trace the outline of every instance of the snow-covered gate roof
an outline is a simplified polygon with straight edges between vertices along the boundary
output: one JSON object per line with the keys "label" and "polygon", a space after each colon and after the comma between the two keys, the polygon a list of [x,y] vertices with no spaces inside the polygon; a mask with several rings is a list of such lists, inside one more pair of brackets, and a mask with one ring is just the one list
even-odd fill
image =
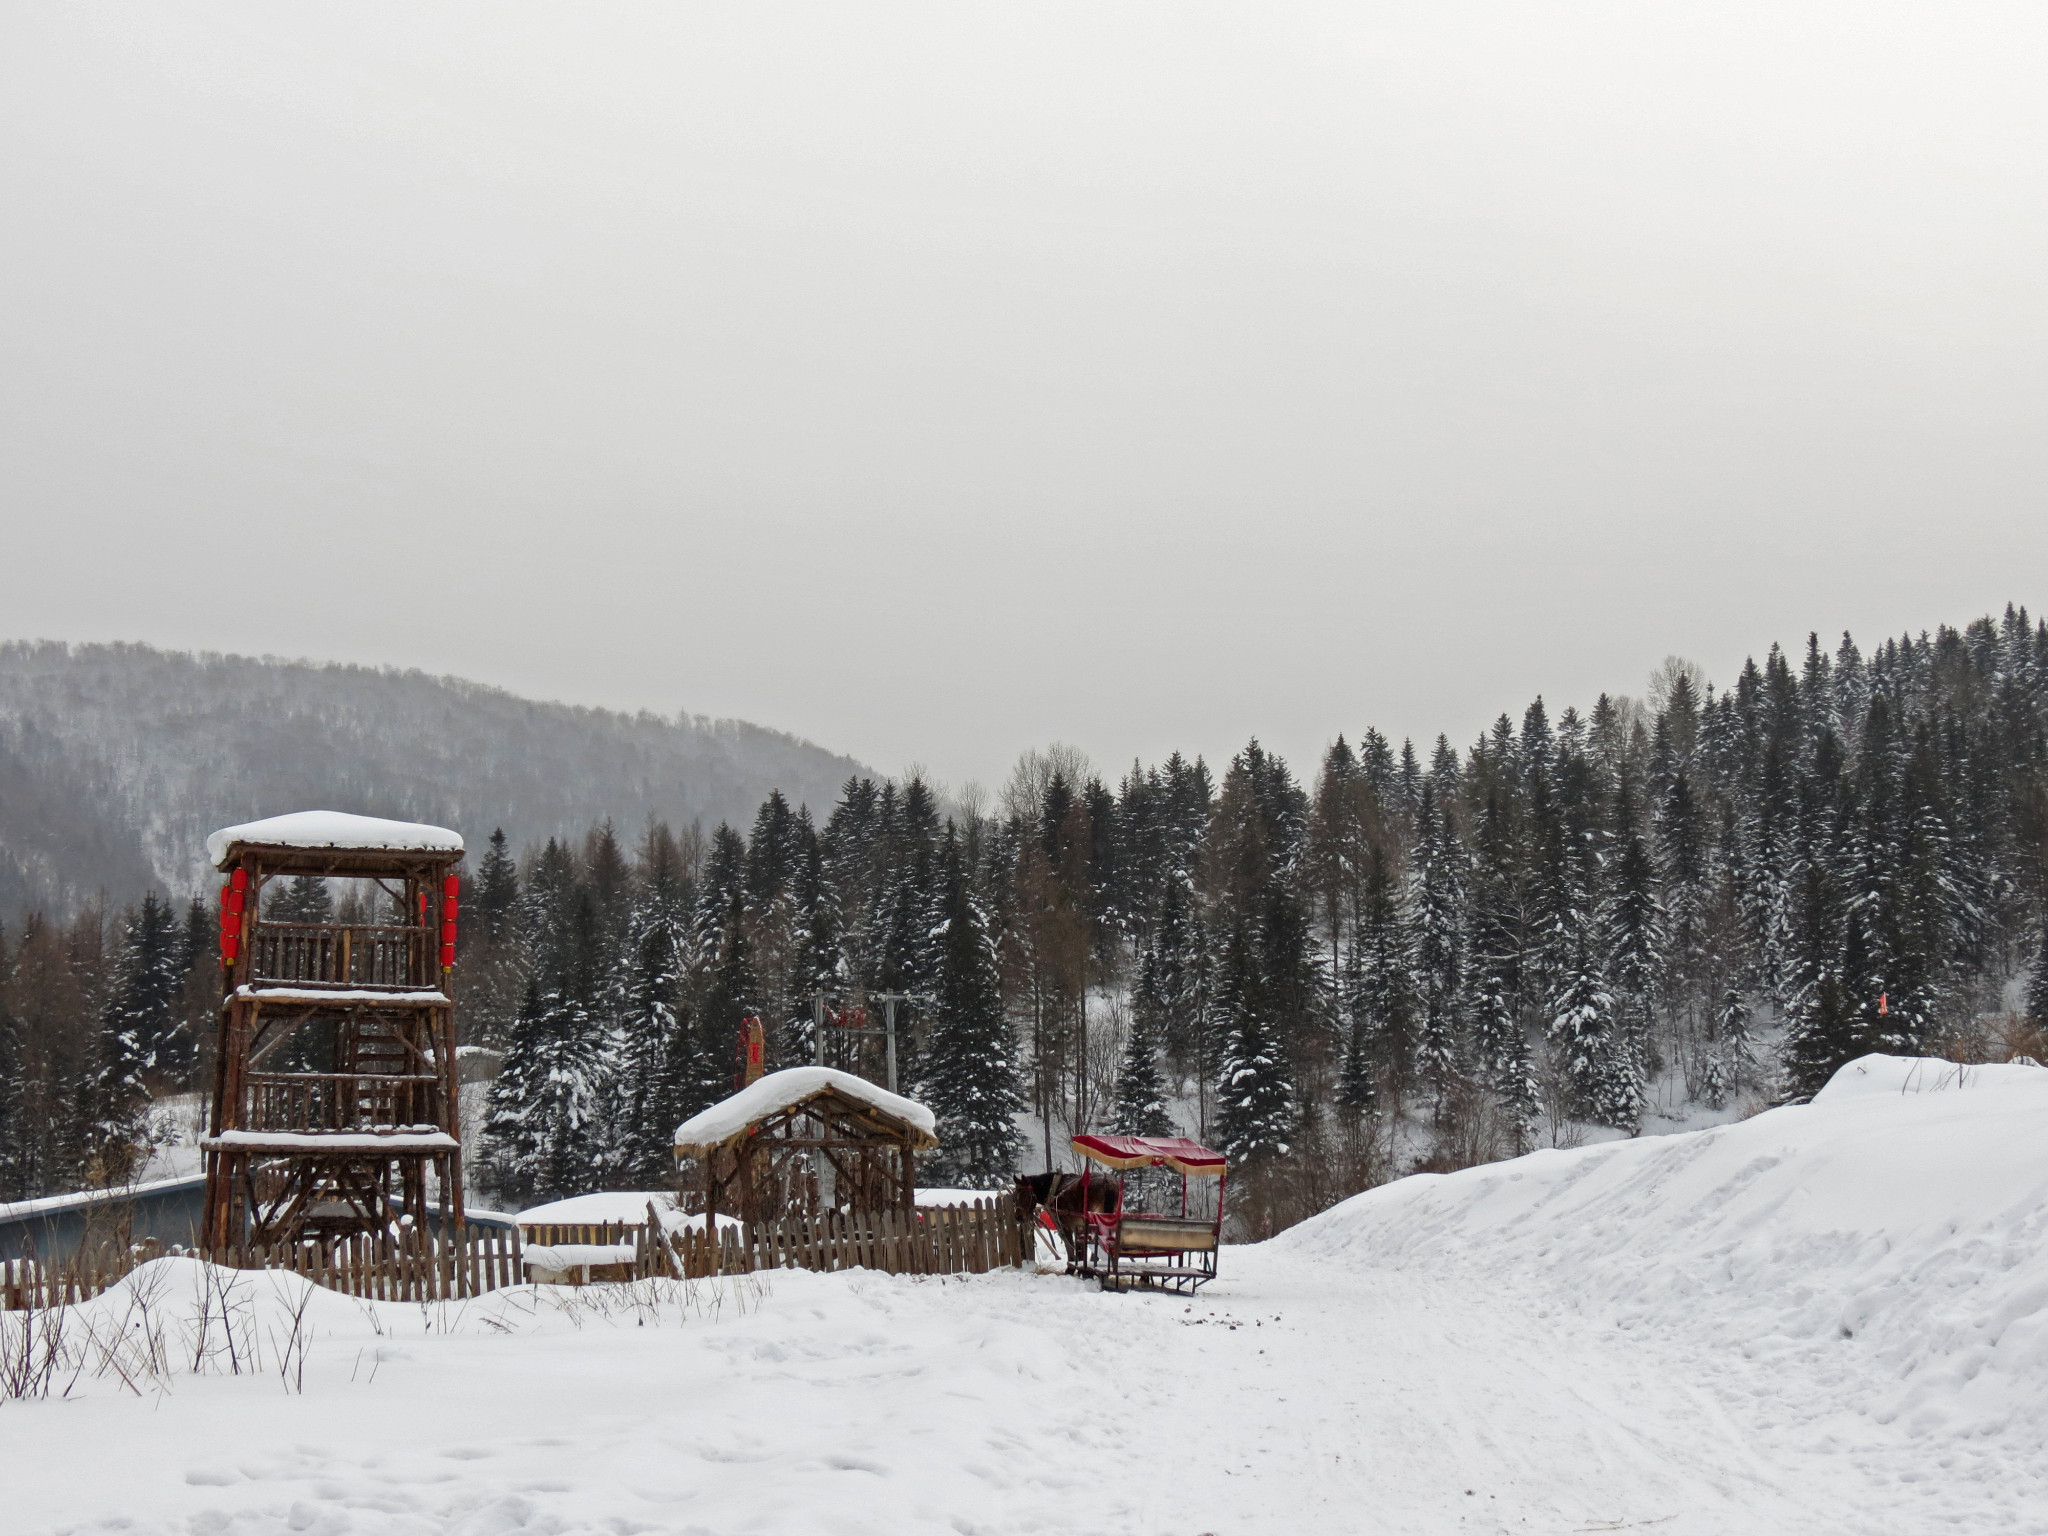
{"label": "snow-covered gate roof", "polygon": [[699,1156],[742,1135],[767,1117],[834,1093],[914,1132],[919,1147],[936,1145],[936,1118],[927,1107],[846,1072],[819,1066],[806,1066],[773,1072],[684,1122],[675,1132],[674,1145],[679,1154]]}

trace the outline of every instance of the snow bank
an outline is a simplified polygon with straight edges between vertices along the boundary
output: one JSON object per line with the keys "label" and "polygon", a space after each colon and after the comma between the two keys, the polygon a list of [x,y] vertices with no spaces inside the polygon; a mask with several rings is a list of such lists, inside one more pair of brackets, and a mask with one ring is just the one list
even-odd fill
{"label": "snow bank", "polygon": [[292,813],[220,829],[210,834],[205,843],[208,860],[217,868],[235,843],[310,849],[390,849],[462,852],[465,846],[460,834],[442,827],[321,810]]}
{"label": "snow bank", "polygon": [[1917,1436],[1937,1435],[2010,1457],[2048,1434],[2048,1070],[2027,1066],[1957,1070],[1953,1063],[1869,1056],[1844,1067],[1814,1101],[1698,1133],[1548,1152],[1447,1175],[1413,1176],[1354,1198],[1276,1240],[1279,1249],[1344,1265],[1476,1272],[1490,1288],[1533,1300],[1538,1315],[1661,1336],[1691,1354],[1700,1379],[1720,1382],[1765,1423],[1816,1424],[1814,1401]]}
{"label": "snow bank", "polygon": [[798,1104],[830,1088],[932,1136],[936,1125],[932,1111],[920,1103],[893,1093],[852,1074],[825,1067],[807,1066],[772,1072],[678,1126],[673,1140],[678,1154],[694,1155],[719,1145],[763,1117]]}
{"label": "snow bank", "polygon": [[1936,1093],[1990,1086],[2022,1084],[2033,1081],[2043,1070],[2029,1059],[2003,1064],[1960,1064],[1940,1059],[1870,1054],[1844,1065],[1813,1098],[1814,1103],[1832,1104],[1860,1097]]}
{"label": "snow bank", "polygon": [[569,1244],[539,1245],[527,1245],[520,1252],[524,1266],[536,1276],[565,1274],[594,1267],[630,1264],[635,1260],[635,1248],[630,1244]]}
{"label": "snow bank", "polygon": [[518,1213],[515,1219],[520,1226],[541,1225],[618,1224],[646,1225],[650,1203],[662,1210],[673,1209],[675,1197],[668,1191],[604,1191],[569,1197],[533,1207]]}

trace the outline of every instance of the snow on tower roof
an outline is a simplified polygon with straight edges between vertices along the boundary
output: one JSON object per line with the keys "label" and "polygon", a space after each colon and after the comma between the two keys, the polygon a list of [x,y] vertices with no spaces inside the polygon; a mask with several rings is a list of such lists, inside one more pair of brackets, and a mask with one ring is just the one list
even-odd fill
{"label": "snow on tower roof", "polygon": [[674,1136],[675,1150],[684,1155],[700,1155],[738,1135],[763,1118],[799,1104],[832,1090],[922,1132],[926,1138],[935,1138],[935,1117],[929,1108],[851,1074],[827,1067],[807,1066],[773,1072],[679,1125]]}
{"label": "snow on tower roof", "polygon": [[464,851],[461,834],[439,826],[396,821],[325,810],[291,813],[214,831],[205,841],[208,860],[219,868],[235,843],[304,849]]}

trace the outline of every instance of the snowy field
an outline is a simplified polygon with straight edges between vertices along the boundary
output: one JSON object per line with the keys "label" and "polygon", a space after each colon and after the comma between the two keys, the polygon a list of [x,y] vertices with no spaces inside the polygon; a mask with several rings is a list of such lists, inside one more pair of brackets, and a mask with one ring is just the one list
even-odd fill
{"label": "snowy field", "polygon": [[[83,1378],[68,1399],[0,1405],[5,1532],[605,1533],[1394,1532],[1906,1533],[2048,1530],[2048,1255],[2048,1071],[2027,1067],[1954,1069],[1868,1058],[1814,1103],[1695,1134],[1606,1144],[1385,1186],[1267,1244],[1226,1250],[1222,1279],[1199,1298],[1109,1297],[1065,1277],[1012,1274],[942,1280],[792,1273],[693,1288],[513,1291],[447,1311],[313,1294],[302,1392],[278,1370],[299,1290],[287,1277],[251,1277],[240,1327],[264,1354],[258,1374],[240,1376],[188,1371],[197,1264],[170,1259],[136,1276],[187,1357],[159,1386]],[[90,1305],[103,1328],[134,1318],[119,1291]]]}

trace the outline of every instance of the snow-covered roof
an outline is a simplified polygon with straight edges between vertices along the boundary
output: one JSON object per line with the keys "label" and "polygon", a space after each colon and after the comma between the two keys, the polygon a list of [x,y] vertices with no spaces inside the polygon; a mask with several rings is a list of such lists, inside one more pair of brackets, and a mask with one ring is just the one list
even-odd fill
{"label": "snow-covered roof", "polygon": [[459,1150],[459,1144],[453,1136],[438,1130],[424,1129],[388,1132],[287,1132],[231,1130],[200,1138],[200,1148],[206,1151],[229,1149],[353,1151],[382,1152],[434,1150]]}
{"label": "snow-covered roof", "polygon": [[451,999],[438,989],[362,989],[277,986],[257,987],[243,985],[236,988],[236,997],[262,1002],[319,1004],[324,1005],[369,1004],[392,1006],[451,1006]]}
{"label": "snow-covered roof", "polygon": [[650,1202],[665,1210],[674,1204],[674,1194],[666,1191],[605,1191],[564,1198],[519,1212],[515,1219],[519,1225],[646,1224]]}
{"label": "snow-covered roof", "polygon": [[287,814],[216,830],[205,841],[208,860],[218,868],[236,843],[308,849],[417,850],[460,853],[465,849],[461,834],[446,828],[322,810]]}
{"label": "snow-covered roof", "polygon": [[927,1138],[935,1139],[936,1122],[932,1112],[920,1103],[890,1092],[852,1074],[825,1067],[806,1066],[769,1073],[747,1087],[694,1116],[676,1129],[674,1143],[678,1153],[696,1155],[721,1145],[765,1117],[800,1104],[830,1089],[918,1130]]}

